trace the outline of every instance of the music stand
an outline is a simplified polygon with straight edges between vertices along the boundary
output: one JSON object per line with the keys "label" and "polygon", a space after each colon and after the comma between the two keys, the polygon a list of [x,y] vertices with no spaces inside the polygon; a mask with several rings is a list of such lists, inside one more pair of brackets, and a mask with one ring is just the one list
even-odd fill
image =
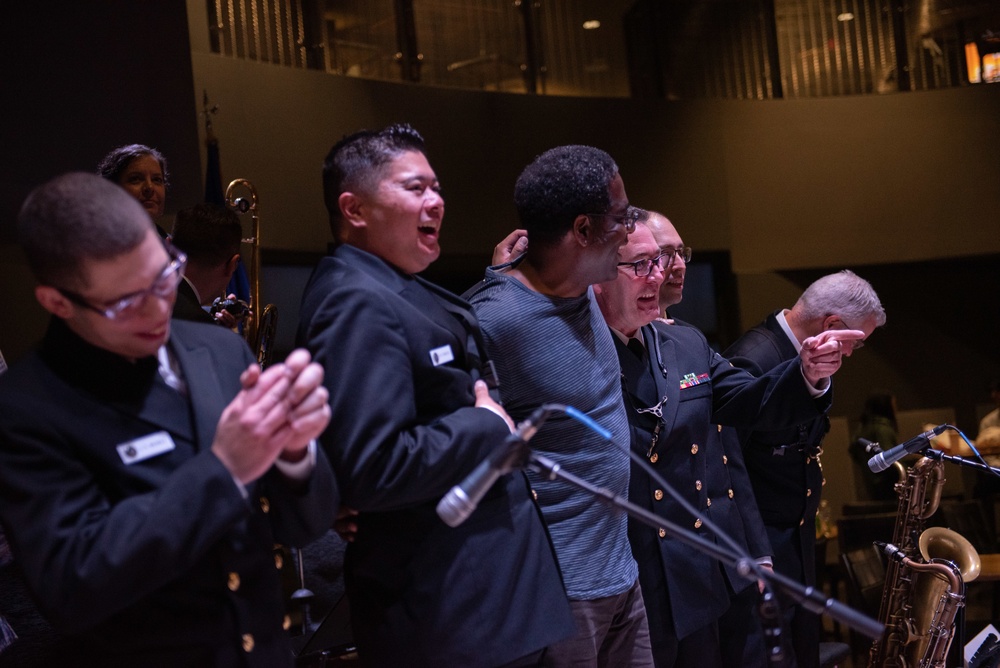
{"label": "music stand", "polygon": [[342,595],[312,633],[293,638],[293,645],[296,649],[295,654],[297,659],[302,659],[310,656],[323,654],[333,657],[343,656],[356,651],[350,619],[350,606],[346,595]]}

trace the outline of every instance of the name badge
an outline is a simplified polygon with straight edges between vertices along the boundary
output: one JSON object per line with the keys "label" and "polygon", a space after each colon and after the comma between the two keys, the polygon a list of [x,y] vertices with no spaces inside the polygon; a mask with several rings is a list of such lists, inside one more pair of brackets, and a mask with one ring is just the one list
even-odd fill
{"label": "name badge", "polygon": [[176,445],[168,433],[163,430],[116,446],[119,455],[124,464],[128,465],[139,462],[175,449]]}
{"label": "name badge", "polygon": [[450,345],[446,343],[446,345],[430,350],[430,358],[434,366],[439,366],[455,360],[454,354]]}

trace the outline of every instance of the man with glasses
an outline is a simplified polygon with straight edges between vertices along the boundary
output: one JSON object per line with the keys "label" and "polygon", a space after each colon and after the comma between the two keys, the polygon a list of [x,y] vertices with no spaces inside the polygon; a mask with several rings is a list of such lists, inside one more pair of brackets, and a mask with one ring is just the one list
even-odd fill
{"label": "man with glasses", "polygon": [[[739,499],[733,489],[749,490],[745,471],[728,469],[728,458],[717,437],[721,424],[749,426],[778,427],[816,419],[829,405],[829,398],[818,388],[840,366],[839,342],[861,336],[860,332],[832,332],[805,342],[801,358],[788,361],[759,379],[733,367],[710,348],[704,336],[693,327],[659,321],[662,285],[672,260],[690,256],[677,238],[666,250],[658,243],[649,227],[641,222],[620,252],[617,277],[594,287],[597,301],[613,337],[622,376],[621,388],[630,425],[632,452],[645,459],[688,504],[688,510],[642,468],[632,464],[629,500],[733,552],[717,532],[734,537],[740,550],[747,550],[746,529],[736,504],[752,503],[752,494]],[[629,520],[629,540],[637,560],[656,668],[721,668],[737,664],[724,662],[717,622],[729,605],[729,597],[719,564],[661,529]],[[766,546],[754,546],[753,558],[767,556]],[[742,580],[738,590],[752,583]]]}
{"label": "man with glasses", "polygon": [[[530,241],[526,255],[504,272],[492,268],[470,297],[481,325],[488,350],[497,367],[503,405],[514,420],[523,420],[544,404],[553,402],[577,408],[612,434],[612,444],[581,423],[562,416],[551,416],[532,439],[532,448],[594,484],[625,496],[629,484],[628,423],[620,388],[620,375],[613,341],[593,297],[592,284],[610,280],[618,274],[618,252],[643,212],[630,207],[616,162],[604,151],[586,146],[564,146],[544,152],[522,171],[516,182],[514,197],[520,222]],[[628,544],[626,518],[563,481],[546,479],[529,471],[528,476],[550,531],[576,623],[576,635],[549,648],[548,666],[652,666],[648,635],[636,566]]]}
{"label": "man with glasses", "polygon": [[[741,430],[740,436],[747,468],[773,553],[775,570],[806,585],[815,585],[815,517],[820,502],[823,480],[820,458],[822,441],[829,428],[829,419],[824,415],[808,423],[789,429],[768,430],[764,429]],[[842,355],[850,356],[886,319],[884,310],[871,284],[850,271],[846,270],[820,278],[807,287],[793,307],[774,312],[762,323],[747,332],[723,353],[733,364],[758,376],[798,354],[804,341],[825,332],[850,329],[863,331],[863,339],[842,342]],[[819,667],[820,626],[818,617],[799,606],[788,605],[786,615],[798,668]],[[764,660],[764,635],[758,630],[748,643],[745,666],[760,666]]]}
{"label": "man with glasses", "polygon": [[222,665],[291,666],[293,662],[273,550],[276,542],[301,546],[329,527],[338,501],[330,465],[313,441],[330,420],[322,371],[303,350],[262,372],[242,340],[223,328],[169,319],[186,261],[183,254],[164,247],[143,207],[119,187],[94,175],[69,173],[34,190],[17,217],[19,238],[37,282],[36,299],[53,316],[40,348],[0,377],[0,516],[16,560],[45,617],[72,642],[68,665],[135,666]]}
{"label": "man with glasses", "polygon": [[660,317],[669,321],[668,308],[682,301],[687,264],[692,260],[692,249],[684,244],[678,232],[671,222],[664,215],[650,210],[646,223],[652,233],[660,251],[663,256],[662,264],[664,277],[659,294]]}

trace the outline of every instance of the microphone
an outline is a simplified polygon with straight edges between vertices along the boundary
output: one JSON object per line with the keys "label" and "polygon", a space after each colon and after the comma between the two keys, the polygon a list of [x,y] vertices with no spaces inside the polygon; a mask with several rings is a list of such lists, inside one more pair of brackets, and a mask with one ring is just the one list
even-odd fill
{"label": "microphone", "polygon": [[858,444],[865,448],[865,454],[874,455],[883,452],[883,451],[878,442],[874,442],[859,436],[856,440]]}
{"label": "microphone", "polygon": [[470,473],[460,484],[455,486],[441,499],[436,508],[437,515],[449,526],[456,527],[466,520],[476,508],[479,502],[500,476],[521,467],[525,464],[528,451],[527,444],[551,413],[551,408],[547,405],[539,408],[516,427],[516,431],[506,438],[501,446],[497,448]]}
{"label": "microphone", "polygon": [[940,434],[950,426],[946,424],[940,425],[886,451],[878,453],[868,461],[868,468],[875,473],[879,473],[885,470],[906,456],[917,452],[929,446],[930,439]]}

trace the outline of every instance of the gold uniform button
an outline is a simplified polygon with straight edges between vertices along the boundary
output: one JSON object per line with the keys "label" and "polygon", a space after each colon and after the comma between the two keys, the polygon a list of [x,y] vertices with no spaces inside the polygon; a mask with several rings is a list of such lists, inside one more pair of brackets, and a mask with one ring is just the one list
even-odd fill
{"label": "gold uniform button", "polygon": [[279,552],[280,553],[275,553],[274,557],[275,565],[276,569],[280,570],[283,566],[283,555]]}
{"label": "gold uniform button", "polygon": [[242,635],[242,647],[245,652],[250,653],[254,648],[255,642],[252,634],[247,633]]}
{"label": "gold uniform button", "polygon": [[724,454],[722,458],[724,466],[728,464],[728,457]]}
{"label": "gold uniform button", "polygon": [[537,492],[533,489],[532,488],[531,492],[534,500],[537,501],[538,497]]}
{"label": "gold uniform button", "polygon": [[662,500],[663,496],[663,491],[658,489],[654,491],[654,498],[657,502],[658,501]]}
{"label": "gold uniform button", "polygon": [[799,525],[799,526],[803,526],[804,524],[804,519],[801,519]]}
{"label": "gold uniform button", "polygon": [[240,585],[240,575],[236,572],[230,572],[228,576],[227,586],[231,591],[235,592],[239,589]]}
{"label": "gold uniform button", "polygon": [[694,455],[698,453],[699,447],[697,444],[692,444],[691,450],[691,454]]}
{"label": "gold uniform button", "polygon": [[270,507],[269,499],[264,496],[259,498],[260,509],[266,514],[269,513]]}
{"label": "gold uniform button", "polygon": [[695,483],[695,487],[696,491],[700,491],[702,488],[702,483],[700,480],[696,480]]}
{"label": "gold uniform button", "polygon": [[700,528],[702,525],[702,521],[699,517],[694,523],[694,528]]}
{"label": "gold uniform button", "polygon": [[810,459],[812,458],[807,456],[805,460],[805,464],[807,465],[811,463],[812,459]]}
{"label": "gold uniform button", "polygon": [[718,424],[717,426],[717,430],[720,434],[722,430],[722,425],[720,424]]}
{"label": "gold uniform button", "polygon": [[812,492],[811,488],[807,488],[806,495],[807,497],[811,496]]}
{"label": "gold uniform button", "polygon": [[712,504],[712,502],[710,498],[708,498],[706,502],[706,507],[710,507]]}
{"label": "gold uniform button", "polygon": [[658,453],[653,453],[650,457],[650,462],[655,464],[658,460]]}
{"label": "gold uniform button", "polygon": [[731,488],[729,489],[728,490],[728,497],[731,499],[735,498],[734,497],[734,492]]}
{"label": "gold uniform button", "polygon": [[827,479],[823,478],[821,484],[821,486],[825,486],[827,481],[825,480]]}
{"label": "gold uniform button", "polygon": [[661,528],[658,530],[658,534],[660,538],[665,538],[666,534],[666,533],[665,529]]}
{"label": "gold uniform button", "polygon": [[291,625],[291,621],[290,616],[286,614],[283,618],[282,626],[283,630],[287,631],[289,630]]}

